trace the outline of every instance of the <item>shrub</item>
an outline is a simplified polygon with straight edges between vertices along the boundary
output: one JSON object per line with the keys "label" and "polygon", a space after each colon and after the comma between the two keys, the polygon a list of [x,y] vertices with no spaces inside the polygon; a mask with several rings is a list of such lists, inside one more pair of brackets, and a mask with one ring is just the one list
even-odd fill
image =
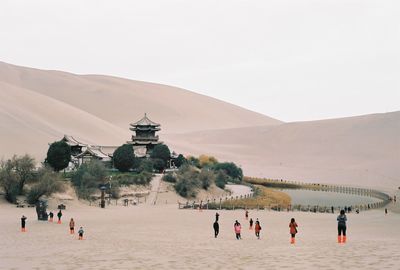
{"label": "shrub", "polygon": [[176,177],[171,173],[168,173],[164,175],[162,179],[163,181],[172,183],[176,183],[177,181]]}
{"label": "shrub", "polygon": [[122,174],[113,177],[113,180],[117,181],[120,186],[140,185],[148,185],[150,182],[152,178],[152,174],[147,172],[143,172],[139,174],[128,174],[130,173]]}
{"label": "shrub", "polygon": [[195,169],[193,167],[187,166],[182,166],[178,174],[178,177],[177,182],[174,187],[178,194],[182,196],[183,197],[196,197],[197,193],[197,189],[200,188],[201,185],[198,178],[199,172]]}
{"label": "shrub", "polygon": [[104,184],[106,179],[106,170],[102,162],[95,160],[93,160],[88,163],[82,164],[75,173],[72,177],[72,184],[76,187],[78,195],[81,198],[88,199],[90,195],[98,189],[99,184]]}
{"label": "shrub", "polygon": [[218,160],[214,157],[205,155],[201,155],[199,158],[199,164],[201,168],[212,167],[218,163]]}
{"label": "shrub", "polygon": [[113,154],[113,159],[114,167],[118,169],[119,171],[123,172],[127,172],[131,169],[132,169],[135,164],[135,158],[134,153],[133,146],[128,144],[124,144],[116,149]]}
{"label": "shrub", "polygon": [[42,169],[38,175],[38,182],[34,185],[33,185],[28,193],[27,198],[28,203],[34,204],[43,196],[49,196],[56,192],[60,192],[64,190],[64,186],[60,175],[54,172],[50,171],[46,169]]}
{"label": "shrub", "polygon": [[191,156],[190,155],[187,159],[187,163],[190,165],[194,166],[198,168],[201,168],[199,159],[195,157]]}
{"label": "shrub", "polygon": [[47,157],[45,161],[47,163],[56,171],[60,171],[68,167],[69,163],[71,160],[71,149],[69,145],[64,141],[59,141],[51,144],[49,148],[47,153]]}
{"label": "shrub", "polygon": [[206,190],[210,187],[212,183],[214,183],[216,178],[214,172],[206,169],[202,169],[198,176],[198,179],[200,183],[202,188]]}
{"label": "shrub", "polygon": [[142,159],[140,163],[139,170],[138,168],[139,172],[145,172],[152,173],[154,168],[153,167],[153,161],[150,159]]}
{"label": "shrub", "polygon": [[225,171],[221,170],[216,173],[216,177],[215,182],[216,186],[222,189],[225,189],[225,186],[231,179],[226,173]]}

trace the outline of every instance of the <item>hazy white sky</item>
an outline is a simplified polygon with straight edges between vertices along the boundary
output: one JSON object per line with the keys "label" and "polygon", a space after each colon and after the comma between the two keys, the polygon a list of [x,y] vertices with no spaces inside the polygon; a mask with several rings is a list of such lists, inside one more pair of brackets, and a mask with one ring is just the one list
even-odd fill
{"label": "hazy white sky", "polygon": [[241,0],[188,0],[102,1],[98,0],[38,1],[1,0],[0,5],[0,61],[21,65],[47,69],[56,69],[79,73],[107,74],[147,81],[163,83],[177,86],[218,98],[285,121],[307,120],[400,110],[400,1],[370,0],[322,0],[318,1],[302,0]]}

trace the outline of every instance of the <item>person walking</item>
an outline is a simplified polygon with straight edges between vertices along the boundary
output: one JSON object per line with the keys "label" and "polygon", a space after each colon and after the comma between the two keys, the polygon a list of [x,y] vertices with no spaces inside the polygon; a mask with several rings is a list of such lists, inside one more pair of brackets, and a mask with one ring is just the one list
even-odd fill
{"label": "person walking", "polygon": [[70,220],[69,226],[70,228],[70,234],[74,234],[74,231],[75,223],[72,217]]}
{"label": "person walking", "polygon": [[245,217],[247,221],[249,216],[249,212],[247,209],[245,212]]}
{"label": "person walking", "polygon": [[249,225],[249,230],[253,230],[253,226],[254,222],[252,218],[250,218]]}
{"label": "person walking", "polygon": [[215,238],[217,238],[219,233],[219,225],[218,220],[216,220],[213,225],[214,232],[215,236]]}
{"label": "person walking", "polygon": [[218,222],[219,220],[219,213],[217,212],[215,216],[216,221]]}
{"label": "person walking", "polygon": [[236,239],[239,240],[241,239],[241,225],[236,219],[236,221],[234,225],[234,230],[236,235]]}
{"label": "person walking", "polygon": [[53,222],[53,218],[54,216],[53,212],[50,212],[49,215],[49,222]]}
{"label": "person walking", "polygon": [[295,244],[295,237],[298,231],[297,232],[297,227],[298,227],[297,223],[296,223],[294,218],[292,218],[290,223],[289,225],[291,237],[291,244]]}
{"label": "person walking", "polygon": [[27,218],[23,215],[22,214],[21,221],[21,232],[26,232],[26,220]]}
{"label": "person walking", "polygon": [[260,222],[257,220],[255,224],[255,234],[258,240],[259,238],[260,240],[260,233],[261,229]]}
{"label": "person walking", "polygon": [[386,207],[385,209],[385,215],[389,214],[388,213],[388,209]]}
{"label": "person walking", "polygon": [[83,227],[80,227],[79,231],[78,232],[79,237],[78,238],[79,240],[83,240],[83,236],[84,232]]}
{"label": "person walking", "polygon": [[337,218],[338,224],[338,243],[346,243],[347,238],[346,234],[347,226],[346,227],[347,218],[344,210],[342,210],[341,209],[340,214]]}
{"label": "person walking", "polygon": [[61,220],[62,214],[61,208],[57,214],[58,220],[58,222],[56,223],[61,224]]}

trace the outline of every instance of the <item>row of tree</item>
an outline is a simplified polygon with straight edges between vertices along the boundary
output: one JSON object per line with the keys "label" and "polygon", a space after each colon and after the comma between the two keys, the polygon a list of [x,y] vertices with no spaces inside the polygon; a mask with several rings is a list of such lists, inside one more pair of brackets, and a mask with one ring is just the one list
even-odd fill
{"label": "row of tree", "polygon": [[[171,159],[171,152],[168,146],[164,144],[156,145],[150,154],[150,159],[137,158],[135,156],[133,147],[129,144],[124,144],[116,149],[113,154],[113,166],[121,172],[128,172],[132,170],[140,171],[142,167],[151,167],[157,171],[162,171],[169,166],[169,163]],[[59,141],[51,144],[48,150],[45,162],[56,171],[60,171],[68,167],[71,160],[71,148],[65,141]],[[179,155],[174,164],[179,167],[183,164],[185,159],[183,155]]]}
{"label": "row of tree", "polygon": [[222,189],[224,189],[226,184],[230,182],[235,183],[240,183],[243,179],[243,174],[242,169],[232,162],[224,162],[220,163],[216,158],[209,156],[203,155],[198,158],[194,157],[188,157],[180,168],[176,173],[169,173],[164,176],[162,180],[173,183],[177,193],[184,197],[190,198],[195,197],[200,189],[208,190],[209,187],[213,184]]}

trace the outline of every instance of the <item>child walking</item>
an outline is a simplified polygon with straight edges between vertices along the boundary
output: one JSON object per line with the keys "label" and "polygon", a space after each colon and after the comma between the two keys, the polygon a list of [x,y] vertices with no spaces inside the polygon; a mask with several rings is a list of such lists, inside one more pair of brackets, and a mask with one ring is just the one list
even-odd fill
{"label": "child walking", "polygon": [[23,215],[22,214],[21,221],[21,232],[26,232],[26,227],[25,229],[26,225],[26,220],[27,218]]}
{"label": "child walking", "polygon": [[253,230],[253,226],[254,222],[252,218],[250,218],[249,225],[249,230]]}
{"label": "child walking", "polygon": [[290,223],[289,225],[291,237],[291,244],[295,244],[295,237],[298,231],[297,232],[297,227],[298,227],[297,223],[296,223],[294,218],[292,218]]}
{"label": "child walking", "polygon": [[[341,210],[340,214],[337,218],[338,224],[338,243],[346,243],[347,238],[346,235],[347,225],[346,227],[347,218],[344,210]],[[343,238],[342,236],[343,234]]]}
{"label": "child walking", "polygon": [[49,215],[49,222],[53,222],[53,218],[54,216],[53,212],[50,212]]}
{"label": "child walking", "polygon": [[79,238],[77,239],[82,240],[83,240],[83,236],[84,232],[83,227],[80,227],[79,232],[78,230]]}
{"label": "child walking", "polygon": [[75,223],[72,217],[69,224],[70,230],[70,234],[74,234],[74,231]]}

